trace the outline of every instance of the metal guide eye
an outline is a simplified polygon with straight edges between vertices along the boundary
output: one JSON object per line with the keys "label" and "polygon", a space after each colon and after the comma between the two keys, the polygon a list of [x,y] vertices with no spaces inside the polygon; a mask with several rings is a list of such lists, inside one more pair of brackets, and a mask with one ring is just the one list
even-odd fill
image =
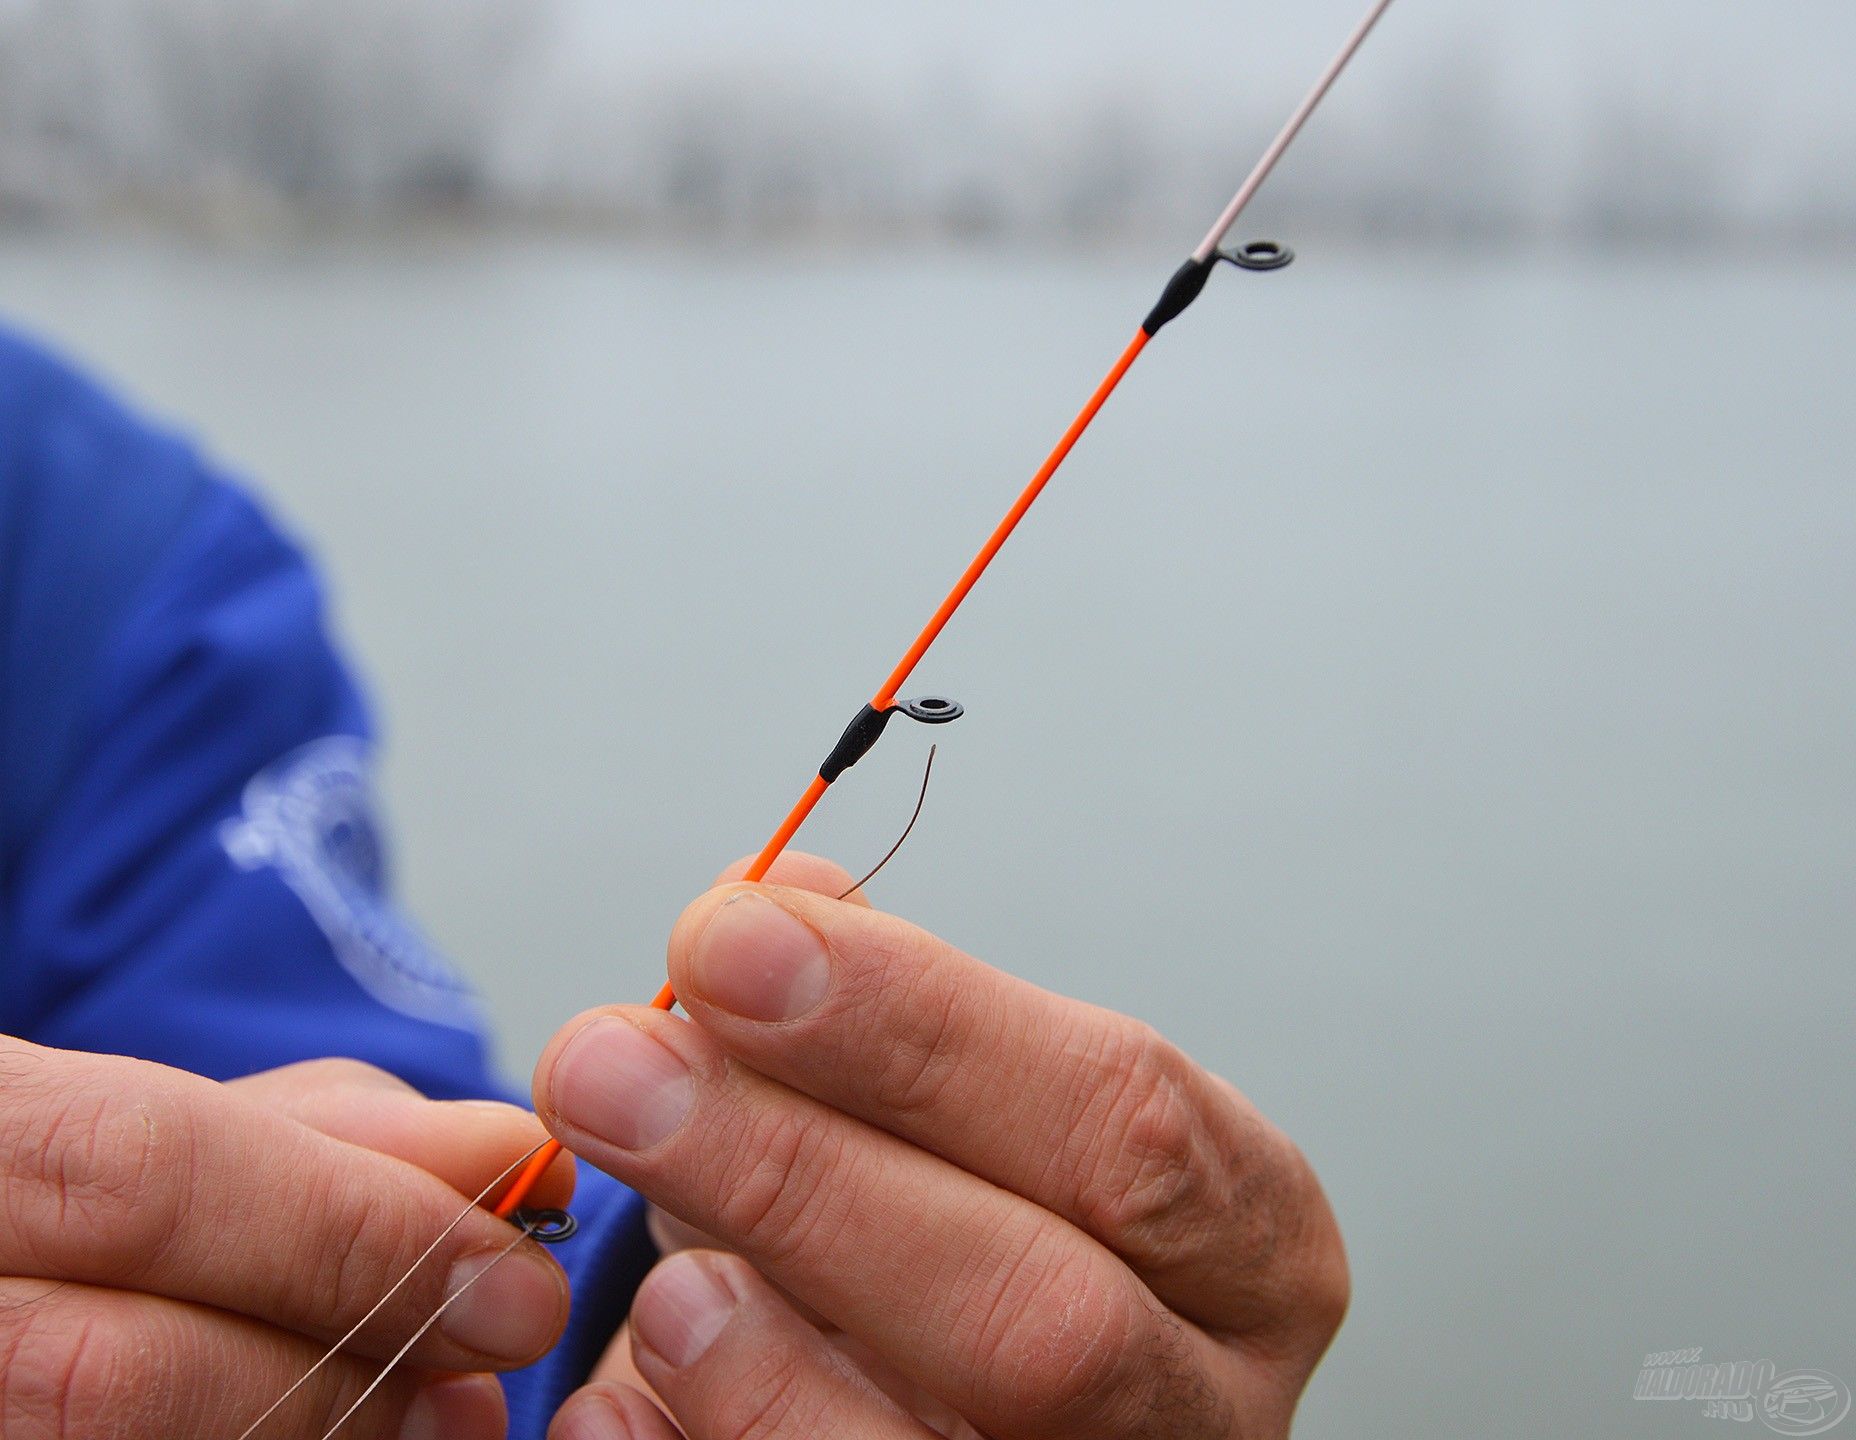
{"label": "metal guide eye", "polygon": [[1294,252],[1288,247],[1271,240],[1251,240],[1233,249],[1217,251],[1217,257],[1245,270],[1266,271],[1283,268],[1294,260]]}
{"label": "metal guide eye", "polygon": [[579,1228],[577,1219],[571,1213],[557,1209],[518,1209],[508,1217],[513,1224],[528,1231],[530,1238],[547,1245],[557,1244],[572,1238]]}
{"label": "metal guide eye", "polygon": [[944,724],[960,718],[964,713],[964,707],[958,702],[949,697],[934,695],[924,695],[897,703],[897,708],[915,720],[928,724]]}

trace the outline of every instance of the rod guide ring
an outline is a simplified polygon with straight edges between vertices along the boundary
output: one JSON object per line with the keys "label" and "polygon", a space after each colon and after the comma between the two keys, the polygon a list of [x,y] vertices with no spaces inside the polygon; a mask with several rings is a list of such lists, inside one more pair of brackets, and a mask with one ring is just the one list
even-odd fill
{"label": "rod guide ring", "polygon": [[509,1217],[511,1223],[527,1231],[529,1237],[543,1244],[554,1245],[570,1239],[578,1232],[578,1221],[570,1212],[558,1209],[524,1209],[515,1210]]}
{"label": "rod guide ring", "polygon": [[953,698],[937,695],[923,695],[897,703],[897,708],[914,720],[927,724],[945,724],[960,718],[964,713],[964,707]]}
{"label": "rod guide ring", "polygon": [[1294,260],[1294,252],[1287,246],[1275,241],[1259,239],[1246,242],[1232,249],[1217,251],[1217,257],[1243,269],[1262,272],[1283,268]]}

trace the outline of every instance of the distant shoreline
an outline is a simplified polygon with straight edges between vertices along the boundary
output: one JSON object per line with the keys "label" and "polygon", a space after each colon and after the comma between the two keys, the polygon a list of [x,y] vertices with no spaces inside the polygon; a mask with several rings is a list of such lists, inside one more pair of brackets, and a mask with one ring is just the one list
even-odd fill
{"label": "distant shoreline", "polygon": [[[658,212],[622,212],[598,207],[416,202],[361,205],[324,197],[176,194],[112,197],[85,204],[26,202],[0,193],[0,238],[72,235],[163,236],[237,248],[381,240],[439,242],[487,238],[558,238],[681,251],[738,253],[744,245],[785,254],[865,249],[993,252],[1056,251],[1086,255],[1148,254],[1183,233],[1176,224],[1066,225],[1023,221],[980,223],[966,217],[933,214],[809,219],[748,213],[697,216]],[[1447,216],[1407,213],[1338,216],[1315,207],[1278,238],[1360,251],[1402,246],[1438,254],[1505,254],[1560,250],[1589,254],[1690,253],[1754,258],[1778,256],[1856,260],[1856,221],[1802,216],[1780,221],[1740,222],[1714,217],[1662,223],[1636,216],[1605,216],[1551,223],[1510,216]]]}

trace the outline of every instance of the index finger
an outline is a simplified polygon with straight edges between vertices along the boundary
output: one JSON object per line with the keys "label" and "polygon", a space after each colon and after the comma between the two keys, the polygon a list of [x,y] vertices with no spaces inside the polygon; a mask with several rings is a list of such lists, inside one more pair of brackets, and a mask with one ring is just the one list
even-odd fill
{"label": "index finger", "polygon": [[[0,1274],[84,1282],[212,1306],[327,1341],[343,1335],[409,1270],[412,1276],[351,1343],[358,1352],[388,1356],[452,1293],[483,1270],[513,1236],[509,1227],[481,1209],[466,1214],[429,1258],[419,1258],[459,1215],[464,1197],[414,1165],[329,1138],[200,1077],[129,1059],[62,1052],[5,1040],[0,1052],[9,1080],[0,1090]],[[530,1362],[552,1345],[567,1320],[566,1276],[540,1247],[526,1243],[510,1254],[454,1305],[409,1358],[416,1364],[451,1370],[505,1369]]]}
{"label": "index finger", "polygon": [[[870,909],[871,904],[861,887],[846,895],[855,878],[836,862],[800,851],[786,851],[775,859],[762,883],[804,890],[823,896],[843,899],[847,903]],[[743,880],[754,857],[744,857],[727,866],[716,879],[715,885],[720,886]]]}
{"label": "index finger", "polygon": [[[354,1059],[328,1058],[295,1063],[228,1082],[227,1088],[313,1130],[355,1146],[401,1159],[439,1178],[462,1195],[475,1195],[494,1176],[527,1157],[549,1137],[537,1118],[527,1109],[495,1100],[433,1101],[391,1073]],[[575,1183],[574,1159],[564,1151],[530,1192],[524,1204],[536,1208],[565,1208],[570,1203]]]}
{"label": "index finger", "polygon": [[[1344,1272],[1330,1273],[1339,1251],[1325,1203],[1300,1153],[1237,1092],[1192,1063],[1148,1027],[1108,1011],[1052,994],[984,964],[898,918],[788,888],[728,886],[703,896],[679,919],[670,944],[670,975],[685,1009],[725,1049],[764,1074],[897,1135],[1065,1218],[1121,1256],[1163,1300],[1185,1315],[1217,1329],[1242,1329],[1284,1313],[1282,1286],[1289,1282],[1344,1291]],[[1327,1307],[1285,1307],[1302,1315]]]}

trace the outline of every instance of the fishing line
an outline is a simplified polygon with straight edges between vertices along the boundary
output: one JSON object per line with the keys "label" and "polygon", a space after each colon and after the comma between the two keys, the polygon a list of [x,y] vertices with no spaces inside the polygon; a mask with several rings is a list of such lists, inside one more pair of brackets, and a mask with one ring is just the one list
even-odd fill
{"label": "fishing line", "polygon": [[[267,1420],[352,1341],[360,1332],[412,1278],[457,1228],[502,1182],[546,1148],[547,1142],[543,1142],[513,1161],[464,1206],[446,1227],[366,1313],[288,1389],[281,1395],[241,1433],[237,1440],[248,1440]],[[518,1241],[530,1232],[526,1229]]]}
{"label": "fishing line", "polygon": [[1211,259],[1236,221],[1390,5],[1391,0],[1378,0],[1371,7],[1292,114],[1193,253],[1193,261],[1205,262]]}
{"label": "fishing line", "polygon": [[[1054,447],[871,699],[854,717],[800,797],[746,871],[744,880],[761,881],[837,778],[867,753],[897,712],[930,724],[956,717],[934,707],[952,704],[937,697],[898,703],[899,691],[1150,340],[1197,299],[1220,260],[1243,272],[1267,272],[1282,268],[1292,257],[1287,248],[1272,242],[1251,242],[1228,252],[1218,247],[1390,5],[1392,0],[1375,0],[1287,120],[1189,258],[1171,275],[1156,303]],[[498,1214],[512,1213],[561,1149],[555,1141],[530,1161],[496,1209]],[[668,1011],[677,1003],[673,989],[666,983],[652,1002],[652,1007]]]}
{"label": "fishing line", "polygon": [[935,758],[937,746],[931,745],[929,750],[918,797],[913,812],[902,833],[886,853],[868,873],[835,898],[842,901],[859,891],[885,867],[907,840],[922,812]]}
{"label": "fishing line", "polygon": [[[963,713],[958,703],[937,695],[898,702],[898,693],[1155,334],[1195,302],[1220,260],[1244,272],[1269,272],[1286,266],[1293,258],[1288,248],[1270,241],[1253,241],[1229,251],[1219,250],[1227,234],[1392,2],[1376,0],[1282,127],[1194,251],[1166,282],[1160,297],[1073,420],[867,704],[851,720],[809,784],[747,870],[746,881],[761,881],[833,783],[872,748],[896,714],[926,724],[948,723]],[[527,1238],[562,1239],[573,1232],[573,1220],[562,1212],[524,1213],[518,1209],[562,1151],[559,1141],[549,1140],[516,1161],[475,1197],[361,1321],[238,1438],[248,1438],[361,1330],[409,1280],[461,1221],[514,1171],[514,1180],[493,1210],[500,1217],[513,1218],[520,1231],[483,1270],[437,1307],[321,1440],[330,1440],[454,1303]],[[874,877],[900,849],[921,814],[935,753],[932,746],[916,807],[900,838],[873,870],[838,898],[847,898]],[[669,1011],[677,999],[667,983],[651,1004]]]}
{"label": "fishing line", "polygon": [[557,1212],[540,1212],[534,1217],[525,1216],[521,1223],[521,1231],[496,1254],[492,1261],[442,1302],[386,1364],[384,1368],[322,1436],[320,1440],[330,1440],[390,1376],[409,1352],[433,1327],[451,1306],[494,1269],[530,1236],[537,1234],[544,1220],[552,1218]]}

